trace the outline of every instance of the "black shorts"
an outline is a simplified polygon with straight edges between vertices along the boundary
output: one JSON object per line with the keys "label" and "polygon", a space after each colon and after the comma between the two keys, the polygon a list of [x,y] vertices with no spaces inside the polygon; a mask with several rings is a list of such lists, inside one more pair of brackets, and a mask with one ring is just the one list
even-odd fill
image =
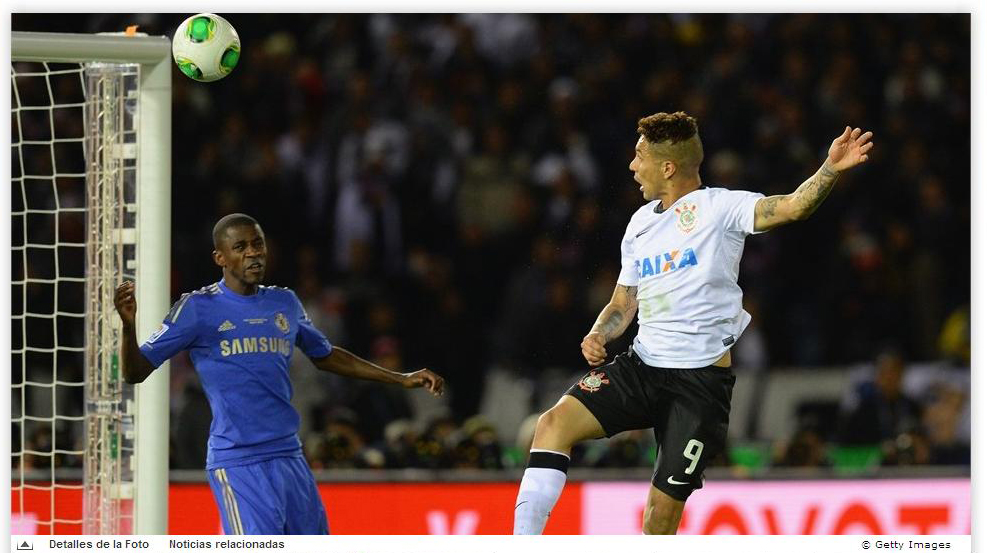
{"label": "black shorts", "polygon": [[584,404],[600,423],[608,437],[627,430],[653,428],[658,448],[653,481],[654,486],[675,499],[685,501],[694,490],[702,487],[704,470],[708,462],[723,450],[726,440],[732,391],[736,378],[730,369],[710,366],[696,369],[672,369],[647,366],[632,350],[616,356],[611,363],[592,370],[566,392]]}

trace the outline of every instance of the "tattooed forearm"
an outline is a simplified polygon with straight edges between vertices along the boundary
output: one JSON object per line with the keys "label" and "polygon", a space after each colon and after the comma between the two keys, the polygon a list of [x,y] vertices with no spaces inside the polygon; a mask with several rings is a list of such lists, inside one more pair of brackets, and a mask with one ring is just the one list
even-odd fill
{"label": "tattooed forearm", "polygon": [[793,194],[796,204],[800,209],[802,218],[808,217],[817,209],[829,194],[838,178],[840,173],[832,170],[827,163],[824,163],[816,173],[802,184]]}
{"label": "tattooed forearm", "polygon": [[624,324],[625,318],[624,312],[609,305],[602,313],[596,324],[594,325],[593,330],[602,334],[607,341],[609,341],[619,335],[623,328],[628,326]]}
{"label": "tattooed forearm", "polygon": [[600,333],[608,341],[620,336],[629,325],[637,307],[637,287],[618,285],[611,300],[600,314],[591,331]]}

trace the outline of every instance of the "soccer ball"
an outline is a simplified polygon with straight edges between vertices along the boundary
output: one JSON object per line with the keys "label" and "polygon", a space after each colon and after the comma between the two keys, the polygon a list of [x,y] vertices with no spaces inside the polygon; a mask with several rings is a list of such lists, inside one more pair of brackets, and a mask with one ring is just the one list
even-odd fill
{"label": "soccer ball", "polygon": [[205,82],[218,80],[229,74],[238,63],[240,54],[240,40],[234,28],[226,19],[212,13],[201,13],[188,18],[181,23],[175,33],[172,43],[173,58],[183,73],[194,80]]}

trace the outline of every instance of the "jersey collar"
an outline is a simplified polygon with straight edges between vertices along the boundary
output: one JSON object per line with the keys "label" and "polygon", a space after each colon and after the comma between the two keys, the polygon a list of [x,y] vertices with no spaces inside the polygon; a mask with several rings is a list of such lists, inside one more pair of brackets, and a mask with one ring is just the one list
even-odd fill
{"label": "jersey collar", "polygon": [[250,295],[241,295],[229,289],[225,283],[225,279],[221,279],[218,283],[218,285],[223,294],[232,299],[244,302],[255,302],[259,300],[262,287],[258,286],[257,293]]}
{"label": "jersey collar", "polygon": [[[661,214],[665,212],[668,208],[663,207],[663,203],[660,199],[655,206],[653,211],[657,214]],[[688,193],[680,198],[672,204],[674,205],[686,197],[697,191],[702,190],[707,188],[706,184],[701,186],[695,190]]]}

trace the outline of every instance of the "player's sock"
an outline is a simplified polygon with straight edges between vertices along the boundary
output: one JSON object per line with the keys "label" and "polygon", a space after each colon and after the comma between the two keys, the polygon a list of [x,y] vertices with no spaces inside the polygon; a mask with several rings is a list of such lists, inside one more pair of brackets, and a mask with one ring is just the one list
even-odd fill
{"label": "player's sock", "polygon": [[514,535],[534,535],[541,534],[547,522],[547,518],[558,499],[565,484],[567,471],[570,459],[567,455],[553,451],[532,449],[526,470],[521,481],[515,508]]}

